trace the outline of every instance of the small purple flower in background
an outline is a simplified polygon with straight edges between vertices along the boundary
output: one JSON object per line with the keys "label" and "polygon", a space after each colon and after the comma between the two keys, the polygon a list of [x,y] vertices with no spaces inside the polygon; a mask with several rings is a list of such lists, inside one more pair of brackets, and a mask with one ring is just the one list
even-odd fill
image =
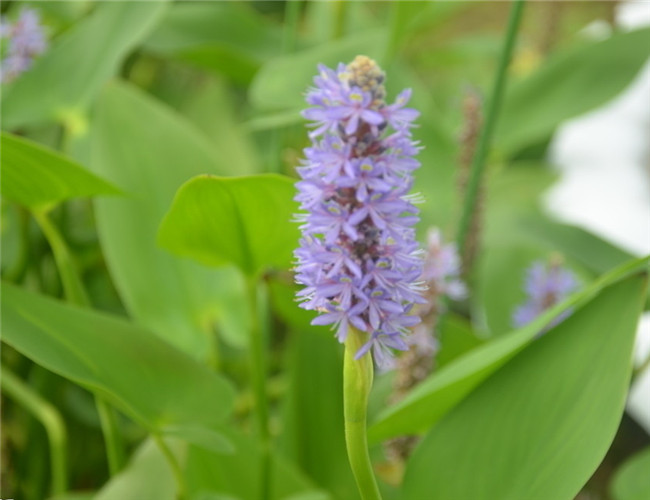
{"label": "small purple flower in background", "polygon": [[378,366],[390,364],[392,349],[403,350],[409,349],[405,339],[410,330],[420,319],[412,313],[412,304],[425,301],[421,296],[422,261],[413,226],[418,220],[414,199],[408,195],[413,182],[412,173],[420,164],[413,157],[419,150],[409,131],[419,112],[405,107],[411,91],[404,91],[393,105],[385,104],[384,74],[374,61],[364,56],[357,56],[350,65],[339,64],[336,71],[321,65],[306,99],[311,106],[302,115],[312,121],[311,146],[305,149],[306,161],[297,169],[301,179],[296,185],[300,193],[296,197],[305,213],[298,215],[302,233],[300,247],[295,253],[297,260],[296,281],[306,287],[299,294],[301,307],[322,313],[311,323],[319,325],[333,324],[339,341],[344,343],[350,326],[367,333],[368,340],[355,355],[357,359],[371,350]]}
{"label": "small purple flower in background", "polygon": [[[436,227],[428,230],[426,253],[421,278],[427,286],[424,297],[427,302],[415,305],[414,313],[422,319],[413,329],[413,334],[406,339],[410,349],[395,360],[396,373],[393,382],[393,391],[390,397],[392,404],[402,400],[409,391],[428,376],[434,368],[435,356],[439,347],[435,334],[438,320],[445,309],[445,299],[458,300],[465,298],[467,294],[466,285],[460,280],[461,268],[461,260],[455,244],[444,244],[440,232]],[[390,463],[404,463],[419,440],[418,436],[406,435],[389,440],[385,447],[386,455]]]}
{"label": "small purple flower in background", "polygon": [[426,254],[421,278],[428,287],[424,295],[426,303],[416,305],[416,314],[422,318],[422,322],[414,327],[413,333],[408,342],[423,353],[429,352],[432,357],[438,349],[437,339],[433,336],[439,315],[444,312],[444,299],[460,300],[466,297],[467,291],[465,284],[460,280],[461,268],[461,261],[455,243],[443,244],[441,233],[438,228],[432,228],[428,231]]}
{"label": "small purple flower in background", "polygon": [[[578,288],[578,281],[575,276],[570,270],[563,268],[559,259],[555,259],[548,264],[538,261],[533,263],[527,270],[525,290],[529,300],[514,310],[512,320],[513,326],[518,327],[524,326],[532,321],[546,310],[562,301]],[[548,328],[554,327],[572,313],[567,310],[552,321]]]}
{"label": "small purple flower in background", "polygon": [[43,53],[47,47],[47,41],[37,10],[25,8],[21,12],[17,20],[11,23],[3,19],[0,25],[0,37],[8,39],[8,46],[5,54],[0,64],[0,81],[6,83],[11,81],[30,68],[35,57]]}

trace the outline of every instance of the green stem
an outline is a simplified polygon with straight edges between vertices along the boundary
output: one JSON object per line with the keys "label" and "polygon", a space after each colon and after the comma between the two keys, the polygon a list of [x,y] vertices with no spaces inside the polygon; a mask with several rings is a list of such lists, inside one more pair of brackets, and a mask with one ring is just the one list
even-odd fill
{"label": "green stem", "polygon": [[64,493],[67,489],[67,466],[66,462],[67,436],[63,420],[58,410],[5,367],[0,367],[0,385],[5,393],[32,414],[45,428],[48,438],[50,449],[50,456],[52,480],[51,490],[53,495]]}
{"label": "green stem", "polygon": [[366,354],[356,361],[354,358],[356,353],[363,344],[364,340],[362,332],[351,328],[345,343],[344,372],[343,379],[344,415],[346,443],[349,461],[360,493],[363,500],[382,500],[374,474],[368,451],[366,425],[368,400],[373,380],[373,368],[371,354]]}
{"label": "green stem", "polygon": [[99,415],[101,427],[106,445],[106,451],[110,475],[113,476],[119,472],[125,462],[124,449],[117,421],[117,415],[114,409],[105,401],[98,396],[95,397],[96,408]]}
{"label": "green stem", "polygon": [[389,21],[390,25],[386,45],[386,51],[384,55],[384,60],[382,61],[385,67],[389,65],[398,51],[399,41],[399,33],[404,21],[402,18],[402,13],[404,6],[404,2],[395,1],[391,3],[389,10]]}
{"label": "green stem", "polygon": [[[266,317],[266,298],[264,284],[253,277],[248,277],[247,282],[247,288],[251,313],[250,362],[250,371],[255,399],[258,432],[261,444],[260,466],[261,476],[261,492],[258,498],[263,499],[268,498],[270,490],[270,436],[268,422],[268,403],[266,389],[266,346],[264,325],[267,324]],[[260,321],[261,317],[265,321]]]}
{"label": "green stem", "polygon": [[[33,215],[50,244],[68,302],[83,307],[90,307],[90,303],[72,255],[68,247],[56,226],[51,221],[46,211],[33,211]],[[115,410],[95,394],[95,401],[100,420],[103,435],[106,447],[106,451],[110,474],[113,475],[120,471],[124,463],[124,447],[117,423],[117,416]]]}
{"label": "green stem", "polygon": [[20,247],[17,260],[13,268],[9,269],[6,274],[6,279],[15,283],[22,283],[28,268],[31,251],[31,242],[29,234],[29,226],[30,222],[29,213],[25,208],[19,206],[15,206],[17,213],[18,221],[19,241]]}
{"label": "green stem", "polygon": [[187,496],[187,490],[183,471],[175,456],[159,433],[154,432],[152,435],[154,440],[169,464],[177,486],[176,496],[177,500],[185,500]]}
{"label": "green stem", "polygon": [[507,79],[507,71],[511,58],[517,35],[524,4],[524,0],[513,0],[507,30],[492,91],[485,116],[485,123],[480,135],[476,152],[473,159],[465,197],[463,211],[459,225],[457,241],[460,255],[464,255],[470,227],[473,214],[475,210],[478,193],[485,167],[487,155],[495,128]]}
{"label": "green stem", "polygon": [[75,261],[60,233],[45,211],[33,211],[33,215],[43,232],[51,247],[60,276],[66,298],[71,303],[83,307],[87,307],[90,303],[79,275]]}

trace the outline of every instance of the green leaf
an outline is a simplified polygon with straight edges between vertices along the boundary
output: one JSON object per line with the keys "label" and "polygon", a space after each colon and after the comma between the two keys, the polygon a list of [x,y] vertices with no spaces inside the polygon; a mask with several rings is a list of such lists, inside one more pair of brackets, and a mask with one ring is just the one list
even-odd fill
{"label": "green leaf", "polygon": [[596,295],[605,287],[620,280],[629,275],[646,269],[650,258],[645,258],[628,262],[612,271],[594,283],[547,311],[525,327],[501,336],[472,350],[455,361],[436,372],[419,385],[399,403],[385,410],[368,429],[369,441],[376,442],[398,435],[420,433],[431,427],[498,369],[530,343],[539,332],[560,313],[569,308],[576,309]]}
{"label": "green leaf", "polygon": [[264,109],[304,108],[304,93],[312,83],[314,77],[318,72],[317,65],[321,63],[334,68],[339,62],[350,62],[357,54],[363,54],[376,59],[383,55],[384,37],[381,32],[373,31],[368,33],[357,35],[322,45],[293,54],[272,59],[263,65],[254,78],[249,89],[249,99],[254,106]]}
{"label": "green leaf", "polygon": [[[225,496],[229,495],[240,500],[258,500],[260,496],[260,486],[261,482],[260,469],[255,465],[260,463],[261,455],[260,445],[250,437],[230,428],[223,427],[219,429],[235,447],[235,453],[226,455],[213,453],[203,448],[190,445],[185,466],[186,476],[190,495],[196,495],[200,493],[217,492]],[[313,493],[315,489],[313,483],[298,471],[295,465],[283,458],[280,454],[272,453],[270,463],[270,491],[267,492],[269,500],[285,500],[295,495]],[[325,499],[331,498],[328,494],[322,493]]]}
{"label": "green leaf", "polygon": [[[161,500],[175,500],[177,486],[175,482],[173,472],[167,460],[153,440],[149,439],[143,442],[136,451],[127,467],[108,482],[95,496],[93,500],[137,500],[152,499]],[[176,443],[168,443],[177,454],[181,453],[181,446]]]}
{"label": "green leaf", "polygon": [[459,357],[480,345],[484,340],[477,337],[473,331],[468,320],[460,316],[450,313],[444,315],[438,328],[439,332],[437,335],[439,338],[440,348],[435,358],[435,368],[439,369],[452,362]]}
{"label": "green leaf", "polygon": [[539,70],[523,80],[512,85],[505,98],[496,139],[498,146],[513,153],[516,149],[546,138],[560,122],[587,112],[615,97],[630,83],[647,59],[650,42],[650,27],[626,33],[616,34],[603,41],[579,46],[556,55],[543,64]]}
{"label": "green leaf", "polygon": [[579,227],[555,222],[540,216],[530,218],[524,221],[529,232],[547,244],[580,263],[595,273],[599,274],[632,258],[632,255],[595,235]]}
{"label": "green leaf", "polygon": [[613,478],[610,489],[614,500],[647,500],[650,496],[650,447],[646,447],[645,449],[628,459],[616,472]]}
{"label": "green leaf", "polygon": [[519,500],[572,499],[596,469],[614,438],[624,407],[631,369],[631,359],[636,327],[647,282],[646,276],[636,275],[606,288],[592,301],[532,343],[488,378],[433,428],[419,445],[408,464],[403,487],[404,499],[420,499],[424,490],[432,500],[457,498]]}
{"label": "green leaf", "polygon": [[223,434],[211,429],[205,427],[188,425],[173,425],[171,426],[166,426],[163,430],[164,435],[173,437],[177,437],[195,445],[216,453],[233,454],[234,448],[232,444]]}
{"label": "green leaf", "polygon": [[3,283],[2,292],[2,319],[3,341],[44,367],[92,391],[104,396],[127,414],[150,429],[162,431],[168,426],[212,426],[227,418],[233,405],[234,391],[226,380],[152,334],[114,317],[70,306]]}
{"label": "green leaf", "polygon": [[154,52],[192,63],[220,74],[224,74],[241,83],[248,83],[264,60],[278,53],[280,45],[281,30],[249,5],[233,2],[210,2],[208,3],[176,3],[169,10],[146,42],[145,48]]}
{"label": "green leaf", "polygon": [[2,132],[0,136],[0,146],[2,150],[2,176],[1,191],[2,197],[32,209],[43,208],[76,197],[84,197],[98,195],[113,195],[120,194],[119,190],[107,182],[89,172],[79,165],[56,152],[25,139]]}
{"label": "green leaf", "polygon": [[342,350],[330,332],[309,326],[291,329],[287,361],[288,379],[288,389],[283,408],[283,420],[282,449],[287,457],[293,460],[316,483],[342,499],[357,498],[357,488],[348,462],[344,436],[343,401]]}
{"label": "green leaf", "polygon": [[201,133],[169,109],[131,87],[121,84],[113,84],[106,87],[98,102],[94,123],[91,166],[93,170],[109,179],[134,196],[117,200],[96,200],[95,207],[100,240],[112,278],[128,311],[137,321],[176,345],[198,357],[208,358],[214,326],[232,344],[245,345],[249,322],[242,276],[234,269],[208,270],[192,262],[179,260],[155,245],[158,227],[178,188],[193,176],[205,173],[227,173],[228,154],[219,155]]}
{"label": "green leaf", "polygon": [[[166,7],[166,1],[149,2],[108,2],[97,6],[88,18],[75,25],[58,39],[48,51],[36,60],[34,66],[13,83],[4,88],[1,102],[3,127],[9,128],[56,119],[68,120],[77,119],[106,80],[115,74],[122,60],[154,24]],[[84,124],[78,122],[79,132],[83,132]]]}
{"label": "green leaf", "polygon": [[180,188],[169,211],[161,225],[159,239],[161,245],[175,254],[191,257],[204,264],[215,266],[234,264],[248,275],[254,275],[267,268],[288,269],[299,238],[298,226],[290,220],[297,211],[297,206],[293,199],[295,192],[294,182],[290,178],[272,174],[232,178],[200,176],[189,181]]}

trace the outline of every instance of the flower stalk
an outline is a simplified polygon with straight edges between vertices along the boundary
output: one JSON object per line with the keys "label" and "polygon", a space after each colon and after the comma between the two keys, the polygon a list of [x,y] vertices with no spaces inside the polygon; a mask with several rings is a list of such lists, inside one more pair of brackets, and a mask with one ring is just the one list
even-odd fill
{"label": "flower stalk", "polygon": [[368,400],[373,381],[373,365],[370,356],[364,356],[355,360],[355,355],[364,343],[364,333],[352,328],[348,333],[345,343],[344,372],[343,377],[344,414],[346,445],[350,465],[360,493],[363,500],[377,500],[381,497],[372,467],[368,450],[366,425]]}
{"label": "flower stalk", "polygon": [[461,255],[465,255],[468,237],[484,171],[488,152],[494,132],[507,80],[507,70],[511,60],[520,22],[524,4],[524,0],[513,0],[503,47],[501,53],[496,75],[488,105],[485,117],[485,123],[480,136],[476,153],[473,160],[467,187],[462,214],[458,231],[458,247]]}

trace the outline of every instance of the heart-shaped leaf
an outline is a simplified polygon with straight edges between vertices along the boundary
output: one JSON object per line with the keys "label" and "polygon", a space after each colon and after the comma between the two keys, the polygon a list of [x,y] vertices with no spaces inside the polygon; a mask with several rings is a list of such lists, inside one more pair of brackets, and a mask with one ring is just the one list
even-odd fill
{"label": "heart-shaped leaf", "polygon": [[299,236],[297,224],[290,221],[298,208],[293,199],[295,192],[294,182],[290,178],[272,174],[227,178],[206,175],[197,177],[189,181],[180,188],[168,213],[161,224],[158,241],[165,248],[178,255],[190,257],[206,265],[219,266],[233,263],[248,275],[254,275],[267,268],[289,268],[292,257],[292,251],[297,245]]}

